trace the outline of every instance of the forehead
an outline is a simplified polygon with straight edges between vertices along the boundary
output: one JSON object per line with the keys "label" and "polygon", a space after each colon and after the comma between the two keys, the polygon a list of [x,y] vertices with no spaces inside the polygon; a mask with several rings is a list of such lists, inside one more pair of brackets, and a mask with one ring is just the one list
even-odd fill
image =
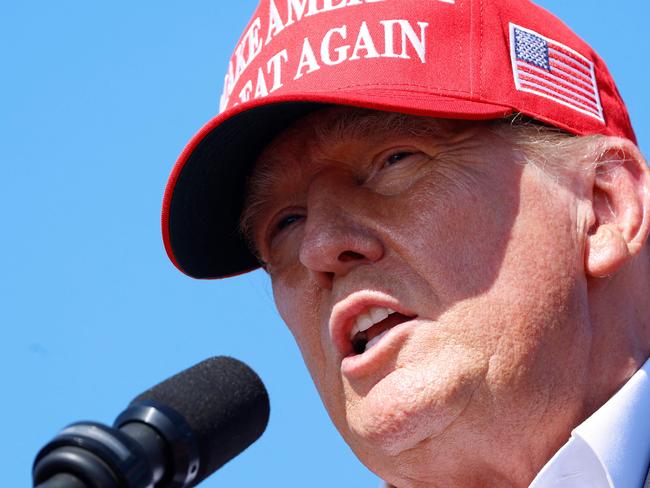
{"label": "forehead", "polygon": [[367,147],[374,147],[378,142],[399,138],[417,138],[424,137],[449,141],[478,123],[469,121],[436,119],[399,113],[378,111],[348,107],[332,107],[319,110],[300,119],[283,131],[262,151],[255,164],[249,180],[247,195],[248,202],[263,196],[283,181],[300,171],[307,162],[334,161],[340,158],[342,163],[347,158],[353,157],[356,149],[362,151]]}
{"label": "forehead", "polygon": [[281,162],[276,160],[275,155],[279,152],[293,152],[312,157],[314,152],[321,153],[340,145],[344,145],[349,142],[371,142],[383,139],[387,136],[449,136],[462,126],[466,126],[469,122],[436,119],[408,115],[403,113],[387,112],[348,107],[331,107],[314,112],[302,118],[280,133],[262,152],[256,163],[254,172],[262,171]]}

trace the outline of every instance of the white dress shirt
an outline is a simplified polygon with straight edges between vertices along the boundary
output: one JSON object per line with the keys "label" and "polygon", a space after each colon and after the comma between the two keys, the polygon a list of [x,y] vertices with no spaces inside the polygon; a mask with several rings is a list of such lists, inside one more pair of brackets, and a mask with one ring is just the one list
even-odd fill
{"label": "white dress shirt", "polygon": [[647,475],[650,459],[650,360],[648,360],[618,392],[590,417],[572,431],[570,439],[551,459],[541,470],[531,484],[531,488],[642,488]]}
{"label": "white dress shirt", "polygon": [[[534,479],[529,488],[642,488],[647,475],[650,461],[650,358],[618,392],[590,417],[572,431],[569,441],[551,458]],[[389,488],[384,482],[381,486]]]}

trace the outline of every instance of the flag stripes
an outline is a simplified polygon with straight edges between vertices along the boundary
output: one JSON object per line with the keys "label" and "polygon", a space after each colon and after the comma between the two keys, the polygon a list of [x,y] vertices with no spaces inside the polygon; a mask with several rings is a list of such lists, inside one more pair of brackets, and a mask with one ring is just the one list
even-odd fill
{"label": "flag stripes", "polygon": [[511,24],[511,51],[513,72],[516,86],[518,90],[535,94],[566,106],[604,122],[603,112],[596,82],[593,63],[582,55],[559,43],[530,30]]}

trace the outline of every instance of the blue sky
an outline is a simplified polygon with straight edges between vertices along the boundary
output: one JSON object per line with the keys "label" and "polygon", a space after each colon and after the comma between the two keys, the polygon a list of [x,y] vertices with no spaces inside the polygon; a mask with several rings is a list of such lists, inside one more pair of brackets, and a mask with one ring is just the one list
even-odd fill
{"label": "blue sky", "polygon": [[[261,440],[205,482],[201,486],[376,487],[376,478],[359,464],[331,426],[292,339],[275,312],[267,277],[261,271],[219,282],[194,281],[178,273],[167,260],[160,236],[160,202],[169,171],[187,141],[217,110],[224,70],[230,53],[257,3],[251,0],[101,2],[4,2],[0,19],[0,135],[1,159],[0,321],[3,333],[0,349],[3,433],[0,454],[5,486],[28,486],[32,460],[38,449],[68,423],[86,418],[110,424],[133,396],[174,373],[212,355],[232,355],[249,363],[265,381],[271,395],[272,415],[268,430]],[[646,29],[650,8],[646,0],[629,0],[625,2],[546,0],[538,2],[563,18],[605,58],[627,102],[641,147],[647,152],[650,134],[647,54],[650,50]]]}

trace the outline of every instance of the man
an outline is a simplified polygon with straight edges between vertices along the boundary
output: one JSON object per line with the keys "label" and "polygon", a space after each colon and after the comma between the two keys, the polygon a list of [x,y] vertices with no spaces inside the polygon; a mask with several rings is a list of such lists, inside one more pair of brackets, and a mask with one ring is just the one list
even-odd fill
{"label": "man", "polygon": [[263,0],[237,46],[225,79],[221,114],[202,129],[185,150],[171,175],[164,201],[163,232],[168,255],[181,271],[198,278],[222,278],[263,265],[270,275],[279,312],[294,335],[333,423],[363,463],[384,479],[399,488],[430,486],[642,486],[650,457],[650,389],[644,364],[650,353],[650,258],[646,244],[650,227],[650,172],[636,144],[626,109],[602,60],[558,19],[526,0],[367,0],[279,1]]}

